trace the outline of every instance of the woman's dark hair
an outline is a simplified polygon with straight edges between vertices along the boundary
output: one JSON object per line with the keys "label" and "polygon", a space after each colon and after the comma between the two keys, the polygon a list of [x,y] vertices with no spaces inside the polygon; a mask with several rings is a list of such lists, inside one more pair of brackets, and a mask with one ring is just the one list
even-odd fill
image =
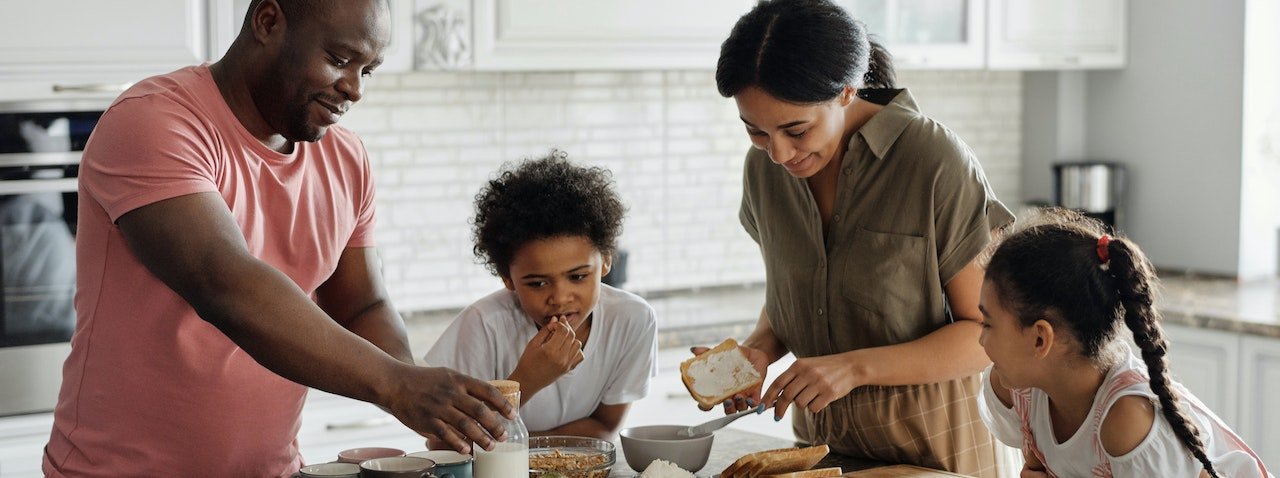
{"label": "woman's dark hair", "polygon": [[[1182,409],[1177,390],[1171,384],[1166,357],[1168,345],[1162,333],[1159,313],[1153,306],[1157,280],[1154,268],[1136,244],[1124,237],[1114,237],[1100,249],[1105,228],[1100,222],[1066,210],[1049,210],[1044,213],[1047,220],[1006,236],[994,252],[987,267],[986,280],[993,286],[1002,304],[1017,317],[1023,327],[1029,327],[1039,320],[1046,320],[1059,330],[1067,330],[1080,344],[1083,356],[1098,363],[1102,352],[1115,338],[1121,322],[1129,328],[1147,366],[1151,388],[1159,400],[1162,412],[1179,438],[1212,477],[1218,476],[1206,453],[1197,428]],[[1103,262],[1104,251],[1109,260]]]}
{"label": "woman's dark hair", "polygon": [[896,82],[891,56],[881,45],[869,39],[865,26],[851,17],[842,7],[828,0],[764,0],[739,19],[722,45],[716,73],[717,88],[722,96],[731,97],[751,86],[756,86],[775,98],[792,103],[807,104],[828,101],[838,96],[845,87],[866,88],[895,88]]}
{"label": "woman's dark hair", "polygon": [[580,236],[588,238],[604,257],[610,257],[616,249],[616,241],[621,232],[625,209],[615,190],[611,172],[603,168],[578,166],[568,161],[565,152],[553,149],[548,156],[524,161],[514,166],[508,164],[480,190],[475,199],[476,213],[472,221],[475,245],[472,252],[495,274],[506,277],[515,252],[530,241],[565,236]]}

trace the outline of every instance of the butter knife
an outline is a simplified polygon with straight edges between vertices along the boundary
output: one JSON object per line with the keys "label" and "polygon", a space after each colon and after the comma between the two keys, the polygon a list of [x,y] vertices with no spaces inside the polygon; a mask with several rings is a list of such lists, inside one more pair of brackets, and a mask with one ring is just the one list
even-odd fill
{"label": "butter knife", "polygon": [[767,407],[762,403],[758,407],[737,412],[707,422],[699,425],[685,428],[677,431],[677,436],[690,437],[701,436],[715,431],[746,415],[762,413]]}

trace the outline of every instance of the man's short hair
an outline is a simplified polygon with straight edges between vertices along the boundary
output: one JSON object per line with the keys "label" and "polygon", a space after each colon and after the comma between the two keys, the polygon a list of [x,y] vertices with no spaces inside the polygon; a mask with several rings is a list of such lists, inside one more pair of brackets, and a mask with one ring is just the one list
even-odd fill
{"label": "man's short hair", "polygon": [[[291,23],[298,25],[302,24],[312,18],[317,13],[322,11],[332,3],[328,0],[276,0],[284,14],[285,18]],[[255,11],[264,0],[252,0],[249,6],[243,23],[241,28],[248,28],[251,19]]]}

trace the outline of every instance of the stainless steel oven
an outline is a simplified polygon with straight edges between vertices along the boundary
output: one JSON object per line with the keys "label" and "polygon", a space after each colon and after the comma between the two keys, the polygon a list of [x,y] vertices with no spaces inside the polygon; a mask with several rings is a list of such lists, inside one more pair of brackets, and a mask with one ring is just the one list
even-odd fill
{"label": "stainless steel oven", "polygon": [[70,349],[69,341],[75,326],[73,299],[75,288],[75,238],[77,218],[77,179],[81,152],[105,105],[64,103],[56,104],[0,104],[0,415],[47,411],[53,409],[61,379],[61,367]]}

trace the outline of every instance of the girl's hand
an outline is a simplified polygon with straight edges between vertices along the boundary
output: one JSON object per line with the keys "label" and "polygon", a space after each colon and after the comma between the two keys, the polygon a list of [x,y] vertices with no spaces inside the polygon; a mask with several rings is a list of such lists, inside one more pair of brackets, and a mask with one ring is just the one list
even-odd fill
{"label": "girl's hand", "polygon": [[1050,478],[1043,463],[1028,449],[1024,449],[1023,453],[1025,461],[1024,467],[1019,478]]}
{"label": "girl's hand", "polygon": [[1026,449],[1023,450],[1025,468],[1034,471],[1044,472],[1046,469],[1042,462],[1037,457],[1037,456]]}
{"label": "girl's hand", "polygon": [[[755,408],[761,403],[761,387],[757,386],[735,395],[730,399],[723,402],[725,415],[740,411]],[[762,378],[762,383],[767,374],[769,362],[768,356],[764,352],[754,348],[739,345],[739,348],[753,365]],[[711,350],[707,347],[692,347],[691,352],[696,356]],[[711,408],[704,408],[700,403],[699,408],[708,412]]]}
{"label": "girl's hand", "polygon": [[798,359],[771,384],[763,396],[763,403],[774,408],[775,420],[780,421],[792,404],[815,413],[822,410],[834,401],[847,395],[856,387],[864,384],[855,367],[846,355],[830,355]]}
{"label": "girl's hand", "polygon": [[1049,478],[1049,476],[1046,472],[1042,471],[1031,470],[1031,469],[1024,467],[1020,474],[1020,478]]}

